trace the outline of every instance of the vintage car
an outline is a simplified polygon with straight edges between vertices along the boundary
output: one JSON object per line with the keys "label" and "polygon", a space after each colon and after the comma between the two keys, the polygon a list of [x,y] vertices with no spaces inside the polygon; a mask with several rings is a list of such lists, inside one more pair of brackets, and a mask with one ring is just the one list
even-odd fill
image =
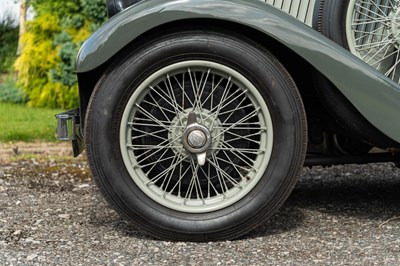
{"label": "vintage car", "polygon": [[79,108],[58,115],[58,139],[72,140],[74,153],[78,155],[84,148],[97,185],[112,207],[130,222],[148,234],[161,239],[195,241],[207,241],[238,238],[262,223],[274,214],[287,198],[295,185],[303,166],[328,166],[336,164],[381,162],[400,162],[400,94],[398,64],[400,57],[400,27],[398,2],[381,0],[292,1],[224,0],[109,0],[107,3],[110,19],[84,43],[77,58],[80,104]]}

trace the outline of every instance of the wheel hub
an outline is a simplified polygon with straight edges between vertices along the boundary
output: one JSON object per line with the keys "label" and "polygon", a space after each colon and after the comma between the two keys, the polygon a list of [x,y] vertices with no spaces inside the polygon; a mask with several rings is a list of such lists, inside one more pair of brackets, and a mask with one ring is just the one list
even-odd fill
{"label": "wheel hub", "polygon": [[[173,140],[173,149],[176,153],[180,153],[182,157],[192,154],[196,155],[203,152],[207,152],[206,156],[210,155],[217,152],[217,147],[223,142],[224,138],[221,127],[221,121],[213,116],[209,110],[204,109],[196,114],[196,121],[194,121],[195,125],[190,121],[189,117],[192,112],[194,115],[194,109],[190,108],[175,117],[171,123],[171,129],[168,135],[169,139]],[[197,119],[202,122],[197,123]],[[189,116],[184,115],[189,113]]]}
{"label": "wheel hub", "polygon": [[188,139],[187,141],[190,146],[195,149],[197,149],[202,148],[205,144],[207,140],[207,136],[206,135],[203,131],[199,130],[194,130],[188,134]]}
{"label": "wheel hub", "polygon": [[189,152],[196,155],[198,163],[201,166],[205,164],[207,152],[211,144],[212,140],[211,134],[208,128],[198,123],[196,115],[194,112],[191,112],[188,117],[187,126],[183,133],[182,140],[183,147]]}

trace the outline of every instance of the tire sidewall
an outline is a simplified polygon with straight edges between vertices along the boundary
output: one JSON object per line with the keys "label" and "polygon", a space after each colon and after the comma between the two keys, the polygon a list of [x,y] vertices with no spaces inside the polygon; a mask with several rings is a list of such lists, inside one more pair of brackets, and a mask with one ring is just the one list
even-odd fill
{"label": "tire sidewall", "polygon": [[323,34],[343,47],[349,50],[349,44],[347,38],[347,28],[346,24],[347,16],[347,11],[349,7],[349,0],[317,0],[315,4],[313,24],[313,27]]}

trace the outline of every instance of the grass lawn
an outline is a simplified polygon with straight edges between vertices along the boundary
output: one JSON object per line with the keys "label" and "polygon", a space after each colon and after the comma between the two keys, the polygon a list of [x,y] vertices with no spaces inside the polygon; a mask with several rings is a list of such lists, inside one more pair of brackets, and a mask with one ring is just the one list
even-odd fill
{"label": "grass lawn", "polygon": [[0,112],[1,116],[0,121],[0,142],[23,141],[27,142],[40,141],[56,141],[55,136],[55,131],[56,123],[55,114],[62,112],[64,110],[55,109],[31,108],[24,105],[11,104],[7,103],[0,103]]}

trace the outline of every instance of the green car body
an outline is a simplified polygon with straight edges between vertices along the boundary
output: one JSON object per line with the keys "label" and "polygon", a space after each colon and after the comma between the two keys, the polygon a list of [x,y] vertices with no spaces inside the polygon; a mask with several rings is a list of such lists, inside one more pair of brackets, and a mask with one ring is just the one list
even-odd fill
{"label": "green car body", "polygon": [[[72,140],[74,155],[78,155],[84,148],[97,186],[114,209],[134,225],[151,235],[160,239],[191,241],[208,241],[234,239],[245,234],[272,216],[290,195],[304,166],[381,162],[400,163],[400,86],[392,80],[309,26],[270,5],[272,1],[244,0],[106,0],[111,18],[84,43],[78,55],[76,68],[79,85],[80,108],[58,115],[58,139]],[[301,14],[310,14],[311,7],[302,3]]]}
{"label": "green car body", "polygon": [[215,0],[201,0],[173,1],[155,0],[153,1],[145,1],[129,8],[113,17],[89,38],[82,47],[77,58],[77,70],[78,74],[91,71],[103,65],[127,45],[152,30],[169,23],[182,23],[186,24],[195,23],[199,20],[210,21],[216,24],[224,22],[228,22],[234,27],[239,25],[259,32],[275,40],[281,45],[291,50],[308,62],[334,84],[368,121],[386,135],[397,142],[400,142],[400,86],[394,82],[351,54],[351,53],[309,27],[277,9],[258,1],[251,1],[237,0],[233,1]]}

